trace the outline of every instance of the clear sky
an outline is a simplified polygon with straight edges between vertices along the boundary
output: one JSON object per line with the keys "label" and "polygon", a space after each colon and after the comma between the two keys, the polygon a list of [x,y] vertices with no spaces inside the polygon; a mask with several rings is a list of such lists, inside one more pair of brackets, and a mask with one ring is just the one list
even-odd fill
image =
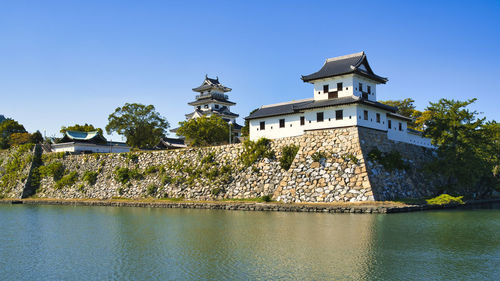
{"label": "clear sky", "polygon": [[429,103],[443,97],[463,100],[476,97],[478,101],[474,107],[489,119],[499,120],[500,64],[500,1],[287,1],[105,1],[49,1],[0,1],[0,113],[23,123],[28,131],[40,130],[48,135],[57,135],[61,126],[88,123],[104,128],[109,114],[126,102],[152,104],[174,127],[193,109],[186,103],[194,99],[195,93],[190,90],[200,85],[206,73],[211,77],[218,76],[223,84],[234,89],[228,95],[237,105],[232,110],[240,115],[239,123],[253,109],[265,104],[312,97],[312,85],[301,82],[300,77],[318,70],[326,58],[364,51],[375,73],[390,79],[386,85],[378,85],[378,99],[402,99],[408,97],[415,99],[417,108],[423,110]]}

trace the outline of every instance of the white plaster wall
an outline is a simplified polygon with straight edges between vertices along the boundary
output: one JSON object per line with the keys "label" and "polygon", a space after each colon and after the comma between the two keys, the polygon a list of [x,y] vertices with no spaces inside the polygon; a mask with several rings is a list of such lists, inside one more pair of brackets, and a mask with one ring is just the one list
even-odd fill
{"label": "white plaster wall", "polygon": [[[387,119],[392,121],[392,128],[390,129],[387,128],[388,138],[392,140],[398,141],[405,142],[409,143],[407,128],[407,122],[403,120],[394,118],[389,118]],[[399,123],[403,124],[402,125],[402,129],[400,132],[399,127]]]}
{"label": "white plaster wall", "polygon": [[314,81],[313,86],[314,84],[314,100],[323,100],[328,99],[328,94],[323,92],[323,85],[329,85],[329,90],[334,92],[337,88],[337,83],[343,83],[343,90],[338,93],[338,97],[353,96],[353,75],[346,75],[333,78],[322,79]]}
{"label": "white plaster wall", "polygon": [[[262,137],[272,139],[302,135],[305,130],[310,130],[351,126],[356,125],[356,105],[346,105],[344,106],[332,107],[308,110],[302,113],[298,113],[287,115],[250,120],[250,140],[256,140]],[[335,110],[343,110],[343,120],[338,120],[335,119]],[[324,112],[324,122],[317,122],[317,112]],[[279,119],[285,119],[285,128],[279,128]],[[260,130],[260,121],[265,121],[266,126],[264,130]],[[305,116],[305,124],[300,126],[300,116]]]}
{"label": "white plaster wall", "polygon": [[434,147],[431,143],[431,139],[422,137],[422,136],[416,134],[410,133],[408,133],[407,136],[408,143],[409,143],[413,144],[430,148],[434,148]]}
{"label": "white plaster wall", "polygon": [[[388,112],[377,108],[361,105],[357,105],[357,124],[361,126],[372,128],[380,130],[387,130],[387,116],[386,113]],[[368,120],[364,120],[364,110],[368,110]],[[379,113],[380,115],[380,123],[376,123],[376,114]]]}
{"label": "white plaster wall", "polygon": [[95,153],[111,153],[109,152],[116,153],[129,152],[130,148],[129,147],[119,146],[111,146],[113,147],[103,145],[81,144],[54,144],[56,145],[52,145],[52,148],[53,152],[74,152],[91,151]]}
{"label": "white plaster wall", "polygon": [[359,84],[360,83],[364,84],[363,85],[363,91],[367,93],[367,86],[371,86],[371,94],[368,95],[368,100],[375,101],[377,100],[376,95],[376,83],[375,83],[371,80],[370,80],[358,75],[354,75],[352,83],[353,83],[354,89],[354,95],[361,97],[362,93],[359,88],[358,90]]}

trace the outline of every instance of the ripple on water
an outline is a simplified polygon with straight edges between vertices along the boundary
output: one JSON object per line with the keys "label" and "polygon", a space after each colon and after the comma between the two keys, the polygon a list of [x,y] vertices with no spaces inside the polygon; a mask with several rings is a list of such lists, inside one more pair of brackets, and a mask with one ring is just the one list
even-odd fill
{"label": "ripple on water", "polygon": [[0,276],[8,276],[12,280],[216,280],[252,279],[259,280],[281,279],[322,280],[326,279],[347,280],[467,279],[493,279],[500,274],[500,213],[499,209],[468,211],[444,211],[388,215],[327,214],[223,211],[206,210],[48,206],[0,206]]}

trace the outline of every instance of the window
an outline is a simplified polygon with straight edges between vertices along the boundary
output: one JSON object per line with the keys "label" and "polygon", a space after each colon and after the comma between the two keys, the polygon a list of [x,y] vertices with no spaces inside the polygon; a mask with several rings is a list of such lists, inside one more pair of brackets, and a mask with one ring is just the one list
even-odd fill
{"label": "window", "polygon": [[305,125],[305,118],[306,117],[302,116],[300,118],[300,124],[301,126]]}
{"label": "window", "polygon": [[215,104],[215,108],[218,109],[219,107],[219,105],[217,104]]}
{"label": "window", "polygon": [[204,108],[208,108],[208,105],[204,105]]}
{"label": "window", "polygon": [[363,91],[363,84],[361,83],[360,82],[358,87],[359,91]]}
{"label": "window", "polygon": [[371,94],[371,86],[367,86],[367,90],[368,94]]}
{"label": "window", "polygon": [[265,121],[261,121],[260,124],[260,130],[265,130]]}
{"label": "window", "polygon": [[336,120],[342,120],[343,118],[343,110],[336,110],[335,115],[336,113]]}
{"label": "window", "polygon": [[342,91],[343,87],[343,83],[337,83],[337,91]]}
{"label": "window", "polygon": [[388,120],[388,128],[391,129],[392,128],[392,124],[391,120]]}
{"label": "window", "polygon": [[376,122],[379,123],[380,123],[380,113],[376,113]]}
{"label": "window", "polygon": [[364,110],[364,120],[368,120],[368,111],[366,110]]}
{"label": "window", "polygon": [[284,128],[285,126],[285,119],[279,119],[279,126],[280,128]]}
{"label": "window", "polygon": [[402,131],[402,124],[403,123],[399,122],[399,131]]}
{"label": "window", "polygon": [[318,112],[317,115],[317,122],[323,122],[324,120],[324,113],[322,112]]}
{"label": "window", "polygon": [[201,106],[197,106],[197,109],[201,109]]}
{"label": "window", "polygon": [[328,95],[328,99],[331,99],[338,98],[338,91],[333,91],[335,92],[329,92]]}
{"label": "window", "polygon": [[329,85],[324,85],[323,87],[323,91],[324,93],[328,93],[329,91]]}

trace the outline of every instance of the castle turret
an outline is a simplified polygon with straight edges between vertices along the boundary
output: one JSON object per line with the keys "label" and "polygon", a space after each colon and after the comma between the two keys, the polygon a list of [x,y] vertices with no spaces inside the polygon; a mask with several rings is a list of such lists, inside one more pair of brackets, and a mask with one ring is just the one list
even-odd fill
{"label": "castle turret", "polygon": [[215,79],[205,76],[204,80],[200,86],[192,89],[197,94],[194,101],[187,103],[194,107],[194,111],[186,115],[187,120],[203,116],[210,116],[213,114],[217,114],[227,122],[231,122],[235,136],[239,136],[241,131],[241,126],[236,123],[236,118],[240,115],[231,112],[230,107],[237,104],[228,99],[228,95],[226,93],[230,92],[232,89],[221,84],[217,76]]}

